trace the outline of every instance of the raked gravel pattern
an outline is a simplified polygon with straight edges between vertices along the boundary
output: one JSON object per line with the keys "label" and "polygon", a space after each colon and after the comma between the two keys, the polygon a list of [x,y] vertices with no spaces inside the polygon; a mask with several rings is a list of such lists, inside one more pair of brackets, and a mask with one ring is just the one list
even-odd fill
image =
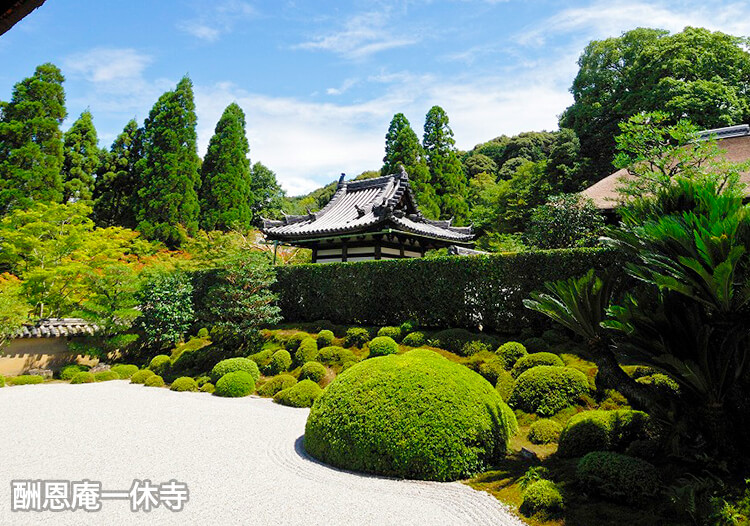
{"label": "raked gravel pattern", "polygon": [[[223,399],[202,393],[179,393],[116,381],[82,385],[52,384],[7,387],[0,390],[3,430],[0,436],[0,525],[48,524],[53,525],[101,524],[111,526],[135,524],[162,525],[337,525],[522,526],[522,522],[490,495],[462,484],[398,480],[367,476],[337,470],[318,463],[304,454],[302,439],[308,410],[284,407],[260,398]],[[148,479],[157,484],[174,479],[188,484],[191,499],[179,513],[161,507],[148,512],[131,512],[127,500],[102,501],[101,512],[11,512],[11,483],[13,479],[101,481],[103,490],[128,490],[135,479]]]}

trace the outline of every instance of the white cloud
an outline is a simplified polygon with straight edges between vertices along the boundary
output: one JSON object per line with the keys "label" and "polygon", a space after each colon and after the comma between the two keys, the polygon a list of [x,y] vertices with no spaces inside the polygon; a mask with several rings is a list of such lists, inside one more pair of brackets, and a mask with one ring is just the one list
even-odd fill
{"label": "white cloud", "polygon": [[344,81],[338,88],[330,88],[326,89],[326,94],[336,96],[341,95],[346,92],[354,86],[359,83],[359,80],[354,78],[349,78]]}
{"label": "white cloud", "polygon": [[178,21],[176,28],[204,41],[213,42],[217,40],[224,34],[230,33],[240,21],[256,17],[258,13],[254,7],[248,3],[238,0],[227,0],[222,2],[202,5],[201,14],[195,18]]}
{"label": "white cloud", "polygon": [[63,64],[66,71],[81,75],[91,82],[98,83],[116,81],[140,76],[145,68],[151,63],[152,57],[130,48],[96,48],[89,51],[68,56],[64,59]]}

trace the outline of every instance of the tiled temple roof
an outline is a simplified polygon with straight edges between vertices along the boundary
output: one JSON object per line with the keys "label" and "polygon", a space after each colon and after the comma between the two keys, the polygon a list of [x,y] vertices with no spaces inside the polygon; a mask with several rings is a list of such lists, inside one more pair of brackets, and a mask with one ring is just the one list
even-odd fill
{"label": "tiled temple roof", "polygon": [[32,324],[24,324],[15,338],[50,338],[72,336],[79,336],[92,335],[99,329],[96,325],[79,318],[44,318]]}

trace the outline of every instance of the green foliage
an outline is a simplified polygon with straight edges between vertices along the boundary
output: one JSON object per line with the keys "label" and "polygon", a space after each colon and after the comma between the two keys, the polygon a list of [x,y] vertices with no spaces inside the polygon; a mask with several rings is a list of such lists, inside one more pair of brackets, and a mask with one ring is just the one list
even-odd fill
{"label": "green foliage", "polygon": [[562,496],[554,482],[547,480],[541,480],[530,485],[523,493],[523,501],[520,507],[520,511],[525,515],[530,516],[542,512],[553,515],[562,511],[564,507]]}
{"label": "green foliage", "polygon": [[180,340],[189,328],[194,318],[194,313],[192,300],[193,288],[192,283],[188,275],[182,272],[159,272],[147,277],[138,295],[141,314],[136,323],[145,334],[148,339],[156,342],[172,344]]}
{"label": "green foliage", "polygon": [[507,342],[499,347],[496,352],[505,365],[506,369],[511,369],[518,360],[528,354],[525,346],[521,343],[510,341],[512,342]]}
{"label": "green foliage", "polygon": [[457,354],[461,354],[466,343],[475,340],[477,336],[464,329],[457,328],[455,329],[445,329],[434,334],[429,340],[431,346],[440,348]]}
{"label": "green foliage", "polygon": [[247,358],[253,361],[258,365],[259,369],[269,364],[273,355],[274,351],[267,349],[247,356]]}
{"label": "green foliage", "polygon": [[294,361],[296,365],[301,365],[309,361],[315,360],[319,353],[317,343],[315,339],[311,337],[305,337],[300,344],[294,356]]}
{"label": "green foliage", "polygon": [[510,372],[505,371],[498,374],[496,385],[496,389],[497,391],[505,402],[508,402],[515,386],[515,380]]}
{"label": "green foliage", "polygon": [[[277,267],[279,303],[284,319],[292,321],[312,321],[324,318],[340,324],[360,323],[381,326],[398,324],[406,315],[426,327],[460,327],[471,328],[481,323],[485,331],[514,333],[545,318],[525,309],[522,302],[532,291],[541,289],[544,283],[582,274],[592,268],[598,271],[621,265],[615,251],[586,248],[543,252],[533,252],[461,258],[413,259],[317,265],[289,265]],[[351,293],[351,283],[357,283],[357,295]]]}
{"label": "green foliage", "polygon": [[556,345],[565,343],[569,341],[568,337],[560,331],[553,329],[548,329],[543,332],[542,337],[548,344],[552,345]]}
{"label": "green foliage", "polygon": [[596,410],[582,412],[572,417],[561,432],[559,442],[558,455],[565,457],[578,457],[592,451],[624,451],[632,441],[648,438],[649,418],[647,414],[641,411],[625,410],[618,410],[610,411]]}
{"label": "green foliage", "polygon": [[321,363],[317,362],[306,362],[302,367],[299,376],[300,380],[308,379],[318,383],[325,377],[328,371]]}
{"label": "green foliage", "polygon": [[214,395],[224,397],[243,397],[252,394],[255,390],[255,379],[251,374],[244,370],[235,370],[225,374],[216,382]]}
{"label": "green foliage", "polygon": [[350,362],[357,363],[359,359],[351,350],[336,346],[322,348],[315,358],[318,362],[326,365],[343,364]]}
{"label": "green foliage", "polygon": [[251,210],[254,224],[259,225],[262,217],[274,219],[280,218],[282,214],[282,205],[285,194],[278,182],[275,173],[260,162],[256,162],[251,169],[251,186],[250,188],[253,198],[250,203]]}
{"label": "green foliage", "polygon": [[531,413],[536,413],[542,416],[550,416],[562,409],[575,403],[581,395],[588,393],[589,389],[589,384],[585,375],[579,371],[568,367],[542,366],[537,366],[524,372],[518,377],[509,401],[509,406]]}
{"label": "green foliage", "polygon": [[533,484],[542,480],[546,480],[549,475],[549,469],[543,466],[531,466],[526,471],[518,480],[519,485],[522,491],[524,491]]}
{"label": "green foliage", "polygon": [[204,327],[204,328],[199,329],[198,333],[197,334],[197,338],[204,339],[205,339],[209,337],[209,333],[207,328]]}
{"label": "green foliage", "polygon": [[378,336],[369,342],[369,357],[375,357],[389,355],[398,353],[398,344],[391,338],[387,336]]}
{"label": "green foliage", "polygon": [[145,380],[144,385],[147,387],[164,387],[165,385],[164,379],[159,375],[153,374],[155,375],[150,376]]}
{"label": "green foliage", "polygon": [[476,371],[485,378],[489,382],[494,385],[498,383],[499,376],[506,374],[504,361],[500,359],[491,359],[491,360],[481,363]]}
{"label": "green foliage", "polygon": [[290,387],[277,392],[273,397],[274,401],[282,405],[301,408],[304,407],[312,407],[313,403],[320,397],[323,391],[317,383],[309,379],[303,379]]}
{"label": "green foliage", "polygon": [[521,374],[527,370],[540,365],[556,366],[561,367],[565,365],[561,358],[555,354],[547,352],[540,352],[524,356],[518,359],[512,369],[512,374],[515,379]]}
{"label": "green foliage", "polygon": [[313,406],[307,422],[304,439],[306,451],[319,460],[340,468],[397,477],[433,480],[455,480],[484,469],[503,457],[510,431],[516,424],[510,411],[503,411],[504,403],[493,387],[477,374],[428,350],[414,350],[404,354],[381,357],[364,361],[339,374]]}
{"label": "green foliage", "polygon": [[154,372],[148,369],[143,369],[145,370],[140,370],[136,372],[130,377],[131,383],[136,384],[144,384],[147,379],[155,374]]}
{"label": "green foliage", "polygon": [[485,352],[489,351],[489,346],[485,343],[481,341],[477,340],[473,340],[465,343],[461,348],[461,350],[458,354],[462,356],[471,356],[476,354]]}
{"label": "green foliage", "polygon": [[59,379],[68,381],[72,379],[77,373],[88,370],[88,368],[81,366],[77,364],[71,364],[65,366],[60,369],[59,375]]}
{"label": "green foliage", "polygon": [[111,370],[101,371],[94,374],[94,378],[96,382],[108,381],[115,380],[119,380],[120,376],[116,372]]}
{"label": "green foliage", "polygon": [[0,273],[0,351],[7,342],[20,329],[22,324],[26,319],[30,308],[22,294],[22,284],[20,280],[13,275]]}
{"label": "green foliage", "polygon": [[556,421],[549,419],[540,419],[531,424],[528,434],[529,441],[534,444],[543,444],[554,443],[558,441],[560,434],[562,430],[562,426]]}
{"label": "green foliage", "polygon": [[617,453],[600,451],[595,451],[585,455],[578,463],[576,470],[576,478],[579,484],[584,490],[592,492],[612,501],[633,504],[642,502],[655,495],[660,487],[658,475],[656,468],[646,461]]}
{"label": "green foliage", "polygon": [[331,345],[334,339],[334,333],[329,330],[321,330],[318,334],[316,340],[317,345],[319,349],[326,347]]}
{"label": "green foliage", "polygon": [[550,347],[548,343],[543,338],[535,337],[531,337],[523,341],[524,346],[529,353],[536,353],[545,352],[549,351]]}
{"label": "green foliage", "polygon": [[266,367],[264,375],[272,376],[288,370],[292,364],[292,358],[290,354],[287,350],[281,349],[273,353],[270,361]]}
{"label": "green foliage", "polygon": [[346,347],[356,347],[360,348],[364,346],[370,339],[370,334],[367,329],[356,327],[352,327],[347,330],[345,339],[345,343]]}
{"label": "green foliage", "polygon": [[376,336],[383,337],[389,337],[395,341],[399,343],[402,339],[402,332],[400,327],[394,326],[387,326],[379,329]]}
{"label": "green foliage", "polygon": [[296,384],[297,380],[294,376],[287,374],[282,374],[274,377],[265,382],[258,390],[258,394],[263,397],[272,397],[278,392],[289,388]]}
{"label": "green foliage", "polygon": [[214,393],[215,391],[215,387],[213,383],[207,382],[200,387],[200,392],[210,393]]}
{"label": "green foliage", "polygon": [[156,374],[160,375],[164,375],[169,369],[171,365],[171,361],[170,356],[166,355],[158,355],[153,357],[149,364],[148,368]]}
{"label": "green foliage", "polygon": [[[139,370],[136,365],[128,364],[116,364],[111,367],[111,371],[115,372],[119,377],[121,379],[129,379]],[[62,373],[61,376],[62,379]]]}
{"label": "green foliage", "polygon": [[19,385],[36,384],[41,383],[45,380],[42,376],[38,375],[18,375],[20,376],[8,377],[7,380],[10,385]]}
{"label": "green foliage", "polygon": [[214,383],[218,386],[218,380],[225,375],[232,372],[241,371],[247,372],[256,383],[260,376],[260,371],[257,364],[253,361],[247,358],[239,357],[222,360],[212,368],[210,375]]}
{"label": "green foliage", "polygon": [[596,246],[599,237],[603,232],[604,220],[601,214],[591,200],[583,197],[579,194],[563,194],[550,197],[546,203],[533,209],[526,234],[529,244],[542,249],[552,249]]}
{"label": "green foliage", "polygon": [[285,348],[291,353],[295,353],[298,349],[301,343],[304,339],[309,337],[309,335],[302,332],[298,332],[289,337],[285,344]]}
{"label": "green foliage", "polygon": [[13,209],[28,208],[33,202],[59,202],[62,197],[62,183],[60,175],[63,163],[63,146],[60,126],[67,114],[65,107],[65,96],[62,84],[65,78],[54,64],[46,63],[37,67],[33,75],[14,85],[10,102],[2,104],[0,114],[0,216]]}
{"label": "green foliage", "polygon": [[70,380],[70,383],[73,384],[94,383],[96,380],[95,375],[86,371],[76,373]]}
{"label": "green foliage", "polygon": [[189,377],[179,377],[172,382],[170,388],[173,391],[184,392],[186,391],[195,392],[199,391],[199,387],[197,383],[193,378]]}
{"label": "green foliage", "polygon": [[201,387],[205,384],[210,382],[211,381],[210,376],[201,376],[195,379],[196,383],[199,387]]}
{"label": "green foliage", "polygon": [[94,180],[100,164],[101,152],[98,147],[98,140],[97,133],[92,120],[92,116],[90,110],[85,110],[64,135],[64,147],[63,152],[64,160],[62,169],[63,187],[63,203],[75,202],[79,201],[91,204],[94,186]]}
{"label": "green foliage", "polygon": [[422,332],[416,331],[408,334],[403,338],[402,343],[407,346],[414,347],[420,347],[426,344],[427,340],[425,334]]}
{"label": "green foliage", "polygon": [[3,387],[5,387],[5,379],[4,377],[0,375],[0,388]]}

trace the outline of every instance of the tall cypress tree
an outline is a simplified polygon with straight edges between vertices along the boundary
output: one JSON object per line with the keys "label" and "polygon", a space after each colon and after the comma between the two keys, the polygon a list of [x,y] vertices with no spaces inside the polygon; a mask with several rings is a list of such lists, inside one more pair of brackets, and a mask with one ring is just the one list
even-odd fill
{"label": "tall cypress tree", "polygon": [[431,175],[425,159],[425,154],[416,134],[411,127],[407,118],[401,113],[396,113],[393,118],[386,134],[384,165],[381,169],[381,175],[387,175],[399,172],[401,164],[409,175],[421,211],[428,217],[437,218],[440,212],[435,192],[431,183]]}
{"label": "tall cypress tree", "polygon": [[95,176],[101,161],[101,152],[98,146],[98,139],[90,111],[85,110],[64,135],[64,159],[62,171],[63,183],[63,203],[79,201],[90,203],[92,198]]}
{"label": "tall cypress tree", "polygon": [[138,187],[135,166],[141,155],[141,130],[134,119],[127,123],[122,133],[117,136],[109,151],[104,154],[94,190],[94,197],[93,216],[96,223],[101,227],[118,226],[129,228],[136,228],[135,210]]}
{"label": "tall cypress tree", "polygon": [[144,123],[143,140],[143,157],[135,164],[139,178],[138,203],[136,207],[137,228],[147,238],[160,240],[173,247],[181,244],[186,235],[192,235],[198,230],[199,209],[198,190],[200,186],[199,166],[200,160],[197,154],[196,135],[196,119],[192,83],[186,75],[177,85],[175,90],[164,93],[155,104]]}
{"label": "tall cypress tree", "polygon": [[10,103],[0,103],[0,215],[14,208],[23,208],[35,201],[59,202],[62,197],[62,183],[60,174],[63,162],[63,146],[60,125],[66,116],[65,97],[63,86],[64,78],[60,70],[51,63],[37,66],[34,75],[15,84]]}
{"label": "tall cypress tree", "polygon": [[200,197],[201,217],[201,227],[207,230],[227,230],[235,228],[249,229],[252,219],[252,202],[254,198],[251,191],[251,177],[248,142],[245,127],[245,114],[238,104],[232,103],[224,111],[215,128],[215,133],[210,140],[201,170],[202,182]]}
{"label": "tall cypress tree", "polygon": [[468,213],[468,207],[466,202],[467,188],[467,180],[455,148],[455,142],[446,112],[440,106],[433,106],[426,115],[423,143],[431,176],[431,180],[440,203],[440,217],[446,219],[452,217],[459,223],[464,221]]}

